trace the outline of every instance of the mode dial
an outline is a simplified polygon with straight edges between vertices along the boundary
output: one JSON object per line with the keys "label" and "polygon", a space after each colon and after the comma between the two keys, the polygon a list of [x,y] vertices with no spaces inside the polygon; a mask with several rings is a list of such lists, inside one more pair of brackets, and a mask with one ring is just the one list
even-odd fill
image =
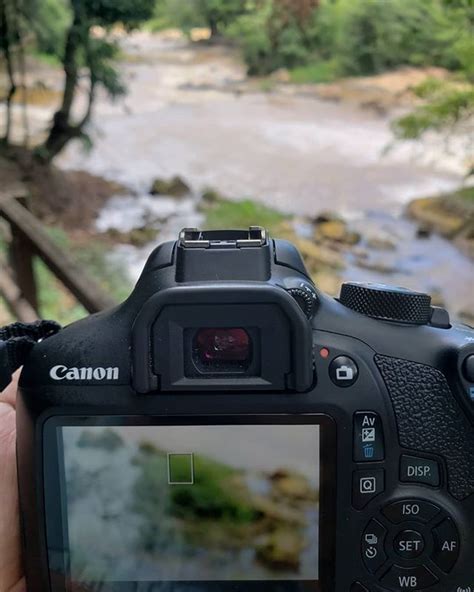
{"label": "mode dial", "polygon": [[364,315],[378,319],[417,325],[423,325],[430,322],[432,312],[431,307],[431,298],[428,294],[411,291],[404,288],[380,284],[348,282],[342,285],[340,296],[340,302],[345,306]]}

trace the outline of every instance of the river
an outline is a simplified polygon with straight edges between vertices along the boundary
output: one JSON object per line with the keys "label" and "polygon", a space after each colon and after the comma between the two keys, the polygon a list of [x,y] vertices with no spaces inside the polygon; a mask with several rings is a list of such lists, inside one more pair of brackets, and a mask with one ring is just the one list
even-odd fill
{"label": "river", "polygon": [[[377,280],[435,292],[454,314],[472,310],[474,264],[448,242],[438,237],[417,239],[415,226],[403,218],[404,207],[410,199],[456,188],[462,181],[461,169],[439,153],[417,143],[403,143],[386,152],[392,138],[389,116],[346,102],[330,102],[290,88],[267,93],[256,83],[248,84],[243,66],[232,49],[189,43],[178,36],[138,33],[121,40],[126,58],[121,67],[130,92],[125,98],[113,104],[101,95],[96,107],[93,129],[94,149],[87,154],[77,145],[71,144],[57,161],[60,166],[70,169],[82,169],[122,182],[133,190],[134,196],[115,198],[98,219],[100,229],[115,227],[127,229],[151,213],[166,218],[157,240],[174,237],[179,226],[200,223],[191,200],[183,200],[176,211],[174,201],[147,196],[153,177],[182,175],[196,192],[208,185],[233,199],[249,196],[291,214],[313,217],[323,210],[337,210],[361,231],[382,232],[396,242],[397,250],[377,255],[391,271],[388,275],[358,267],[349,255],[342,279]],[[121,246],[115,252],[133,279],[137,277],[149,250]]]}

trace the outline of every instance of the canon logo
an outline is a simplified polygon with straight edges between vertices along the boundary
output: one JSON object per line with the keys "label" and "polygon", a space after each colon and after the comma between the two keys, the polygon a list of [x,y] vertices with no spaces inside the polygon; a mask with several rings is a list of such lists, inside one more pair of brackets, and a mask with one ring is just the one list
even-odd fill
{"label": "canon logo", "polygon": [[93,380],[97,381],[110,380],[119,380],[119,367],[106,367],[108,368],[100,367],[95,368],[89,367],[73,367],[69,368],[63,365],[57,365],[52,368],[49,373],[51,378],[58,381],[67,380]]}

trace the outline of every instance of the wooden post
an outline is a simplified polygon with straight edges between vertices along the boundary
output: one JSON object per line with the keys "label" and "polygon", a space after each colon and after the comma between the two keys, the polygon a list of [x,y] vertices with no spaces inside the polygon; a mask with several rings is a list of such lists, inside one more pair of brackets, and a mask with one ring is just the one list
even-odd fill
{"label": "wooden post", "polygon": [[33,258],[34,252],[32,243],[25,234],[18,229],[12,227],[12,238],[9,250],[9,260],[11,268],[15,271],[15,279],[20,291],[21,297],[27,301],[35,311],[38,311],[38,301],[37,286],[33,264]]}

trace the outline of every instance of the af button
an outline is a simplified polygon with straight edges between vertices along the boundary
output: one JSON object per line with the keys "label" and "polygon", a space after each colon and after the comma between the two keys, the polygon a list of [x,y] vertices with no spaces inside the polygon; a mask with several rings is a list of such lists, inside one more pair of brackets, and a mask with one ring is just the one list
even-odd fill
{"label": "af button", "polygon": [[433,534],[435,542],[434,553],[432,559],[445,574],[450,572],[454,566],[458,558],[459,552],[459,536],[455,524],[451,518],[447,518],[433,530]]}

